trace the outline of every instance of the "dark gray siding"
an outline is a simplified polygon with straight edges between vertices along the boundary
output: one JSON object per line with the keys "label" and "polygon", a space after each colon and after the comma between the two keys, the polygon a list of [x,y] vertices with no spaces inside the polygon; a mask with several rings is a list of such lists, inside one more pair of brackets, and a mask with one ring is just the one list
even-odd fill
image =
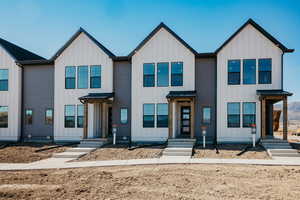
{"label": "dark gray siding", "polygon": [[[47,136],[51,136],[51,139],[53,139],[53,125],[45,125],[45,112],[47,108],[54,108],[54,69],[53,65],[25,65],[23,73],[23,107],[22,128],[23,138],[27,140],[29,134],[32,136],[31,140],[47,140]],[[26,125],[24,121],[24,114],[25,109],[33,109],[33,121],[32,125]]]}
{"label": "dark gray siding", "polygon": [[[115,61],[114,64],[114,69],[113,71],[114,75],[113,80],[114,92],[115,94],[112,109],[112,123],[118,125],[117,134],[117,139],[122,141],[124,136],[128,137],[127,138],[128,141],[131,136],[131,63],[128,61]],[[126,124],[121,124],[120,121],[120,109],[122,108],[127,108],[128,110],[128,123]]]}
{"label": "dark gray siding", "polygon": [[195,85],[197,94],[196,99],[196,103],[195,134],[196,138],[197,136],[198,141],[202,141],[201,129],[202,123],[202,109],[205,105],[211,107],[211,115],[212,119],[210,124],[208,124],[207,133],[207,141],[213,142],[215,138],[216,128],[216,88],[216,62],[215,58],[196,58],[195,81]]}

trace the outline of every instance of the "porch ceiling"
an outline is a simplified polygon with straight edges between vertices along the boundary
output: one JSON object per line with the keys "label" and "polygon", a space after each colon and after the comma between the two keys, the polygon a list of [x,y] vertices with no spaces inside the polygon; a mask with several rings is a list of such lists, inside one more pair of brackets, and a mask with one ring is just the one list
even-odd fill
{"label": "porch ceiling", "polygon": [[257,90],[257,94],[260,98],[261,99],[269,100],[274,102],[275,103],[279,101],[283,100],[288,96],[292,96],[293,94],[289,92],[282,90]]}

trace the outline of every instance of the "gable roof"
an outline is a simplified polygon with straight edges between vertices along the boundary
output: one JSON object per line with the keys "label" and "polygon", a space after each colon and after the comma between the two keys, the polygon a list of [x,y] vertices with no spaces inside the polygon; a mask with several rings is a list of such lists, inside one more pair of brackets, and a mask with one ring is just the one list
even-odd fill
{"label": "gable roof", "polygon": [[92,36],[86,31],[82,28],[80,27],[78,31],[60,48],[54,55],[50,60],[54,60],[61,55],[66,48],[82,33],[83,33],[90,39],[102,50],[111,58],[114,58],[115,56],[114,54],[105,47]]}
{"label": "gable roof", "polygon": [[12,56],[15,61],[33,60],[43,60],[46,59],[42,57],[29,51],[18,46],[5,40],[1,38],[0,39],[0,46],[1,46]]}
{"label": "gable roof", "polygon": [[247,23],[245,23],[231,36],[214,52],[217,53],[224,47],[239,33],[248,25],[250,24],[251,25],[262,34],[272,42],[276,46],[282,50],[283,52],[290,53],[294,51],[294,49],[290,49],[285,46],[270,34],[253,20],[250,17],[250,19],[245,22]]}
{"label": "gable roof", "polygon": [[131,57],[147,43],[159,30],[163,28],[179,41],[181,43],[194,54],[196,55],[198,54],[196,50],[195,50],[189,45],[180,37],[166,25],[162,22],[144,39],[128,56],[129,57]]}

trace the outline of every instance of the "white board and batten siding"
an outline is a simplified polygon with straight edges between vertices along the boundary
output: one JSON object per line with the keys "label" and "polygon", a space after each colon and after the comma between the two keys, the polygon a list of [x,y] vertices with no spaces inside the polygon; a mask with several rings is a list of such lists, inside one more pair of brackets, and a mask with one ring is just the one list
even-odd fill
{"label": "white board and batten siding", "polygon": [[[168,103],[166,97],[169,92],[178,90],[182,91],[187,90],[195,90],[195,58],[194,54],[162,27],[146,44],[133,55],[132,60],[132,121],[131,125],[132,141],[165,141],[168,137],[168,128],[143,128],[143,104],[148,103],[158,104],[159,103]],[[166,87],[143,87],[143,63],[150,63],[169,62],[169,76],[171,72],[171,62],[179,62],[183,62],[183,86],[177,87]],[[157,85],[157,75],[156,73],[157,69],[155,64],[155,85]],[[171,81],[171,77],[169,77],[169,82]],[[156,118],[155,123],[156,125]]]}
{"label": "white board and batten siding", "polygon": [[0,141],[16,141],[19,139],[21,131],[21,91],[22,75],[22,71],[21,67],[17,66],[13,57],[10,56],[5,49],[0,46],[0,69],[8,69],[8,91],[0,91],[0,106],[8,106],[8,128],[0,128]]}
{"label": "white board and batten siding", "polygon": [[[244,29],[229,42],[217,55],[217,108],[218,112],[217,119],[217,126],[218,142],[247,142],[251,141],[251,132],[250,128],[242,128],[242,103],[241,106],[241,128],[227,128],[227,102],[256,102],[256,108],[257,140],[261,134],[261,105],[258,97],[256,94],[256,90],[261,89],[281,89],[282,70],[281,68],[282,50],[274,45],[274,44],[251,25],[247,25]],[[261,58],[272,58],[272,84],[258,84],[258,61],[256,62],[257,66],[256,80],[257,84],[253,85],[242,85],[243,70],[242,61],[241,62],[241,85],[228,85],[227,82],[227,61],[233,59],[258,59]]]}
{"label": "white board and batten siding", "polygon": [[[86,95],[89,93],[109,93],[113,92],[113,62],[111,58],[83,33],[81,33],[63,52],[55,61],[55,91],[54,100],[55,104],[54,129],[54,139],[57,141],[69,141],[80,140],[83,135],[83,128],[64,128],[64,105],[76,105],[81,104],[78,98]],[[101,65],[101,88],[93,89],[77,89],[77,72],[76,75],[76,89],[65,89],[65,66],[85,66],[96,65]],[[88,135],[90,138],[93,134],[94,128],[94,105],[89,103],[89,113],[88,120],[89,120]],[[90,76],[90,69],[89,74]]]}

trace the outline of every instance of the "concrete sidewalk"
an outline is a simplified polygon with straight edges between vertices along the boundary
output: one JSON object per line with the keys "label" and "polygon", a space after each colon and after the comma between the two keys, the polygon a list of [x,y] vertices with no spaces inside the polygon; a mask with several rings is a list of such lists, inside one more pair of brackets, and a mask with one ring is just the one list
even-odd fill
{"label": "concrete sidewalk", "polygon": [[300,166],[300,158],[289,159],[291,158],[283,158],[274,160],[252,159],[205,159],[192,158],[180,157],[161,157],[163,158],[147,159],[121,160],[94,161],[74,162],[67,162],[73,159],[51,158],[31,163],[25,164],[0,164],[0,171],[19,170],[26,170],[49,169],[63,169],[70,168],[93,167],[119,166],[149,165],[170,164],[234,164],[251,165],[290,166]]}

